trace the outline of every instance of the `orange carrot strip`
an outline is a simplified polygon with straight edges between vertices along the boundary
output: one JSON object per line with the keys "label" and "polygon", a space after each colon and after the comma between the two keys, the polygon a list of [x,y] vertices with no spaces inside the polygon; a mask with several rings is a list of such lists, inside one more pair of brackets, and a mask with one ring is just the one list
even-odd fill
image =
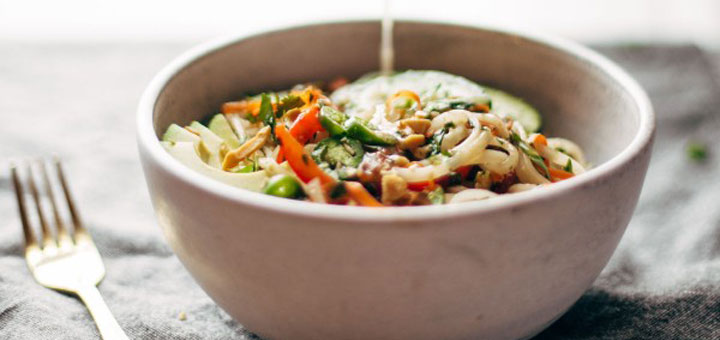
{"label": "orange carrot strip", "polygon": [[319,108],[316,104],[309,109],[309,110],[302,113],[300,115],[295,121],[289,131],[292,136],[299,142],[303,144],[310,140],[315,133],[324,130],[318,118]]}
{"label": "orange carrot strip", "polygon": [[249,110],[248,105],[248,101],[244,100],[242,101],[237,101],[227,102],[222,105],[222,110],[221,108],[222,113],[226,114],[231,113],[248,113]]}
{"label": "orange carrot strip", "polygon": [[421,110],[422,108],[421,102],[419,96],[415,92],[408,90],[401,90],[386,99],[386,108],[387,112],[391,112],[393,108],[393,103],[397,98],[401,98],[403,97],[411,99],[417,103],[417,110]]}
{"label": "orange carrot strip", "polygon": [[570,172],[558,169],[553,168],[549,168],[549,172],[551,177],[554,182],[564,180],[570,178],[574,176],[574,174]]}
{"label": "orange carrot strip", "polygon": [[[324,130],[318,118],[319,108],[316,104],[308,110],[300,114],[293,124],[289,131],[290,133],[299,143],[304,144],[311,139],[314,134]],[[284,155],[281,149],[276,158],[277,163],[284,161]]]}
{"label": "orange carrot strip", "polygon": [[[252,100],[247,100],[227,102],[223,104],[221,109],[222,113],[226,114],[233,113],[250,114],[256,117],[259,113],[261,101],[260,99],[254,99]],[[272,106],[274,111],[276,110],[277,104],[273,102]]]}
{"label": "orange carrot strip", "polygon": [[361,183],[357,182],[351,182],[349,181],[344,183],[348,194],[353,201],[362,206],[377,207],[382,207],[383,205],[372,196],[364,187]]}
{"label": "orange carrot strip", "polygon": [[486,104],[475,104],[470,110],[474,112],[488,112],[490,111],[490,107]]}
{"label": "orange carrot strip", "polygon": [[534,137],[533,144],[538,144],[546,146],[548,145],[546,137],[542,134],[538,134]]}
{"label": "orange carrot strip", "polygon": [[275,134],[281,144],[281,149],[290,166],[300,179],[306,183],[314,178],[319,177],[322,184],[332,183],[336,180],[323,171],[311,157],[304,152],[303,145],[292,136],[284,125],[281,124],[275,127]]}

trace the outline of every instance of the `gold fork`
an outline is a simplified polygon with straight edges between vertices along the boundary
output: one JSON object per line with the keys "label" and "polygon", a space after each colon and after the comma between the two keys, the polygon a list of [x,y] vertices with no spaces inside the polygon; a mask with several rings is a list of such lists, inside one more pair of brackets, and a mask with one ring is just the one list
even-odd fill
{"label": "gold fork", "polygon": [[[106,340],[124,340],[128,338],[113,316],[96,287],[106,274],[100,255],[89,234],[82,224],[67,185],[60,161],[56,158],[53,162],[56,169],[57,178],[68,208],[72,230],[72,235],[61,217],[44,160],[37,160],[34,164],[20,163],[26,170],[26,183],[35,204],[42,237],[39,243],[34,236],[24,197],[24,187],[20,178],[18,162],[11,164],[11,171],[25,239],[25,259],[36,281],[47,288],[75,294],[82,300],[90,312],[99,330],[101,337]],[[56,237],[51,231],[51,227],[43,207],[42,194],[50,203],[56,229]],[[36,169],[39,170],[39,177],[44,189],[42,193],[38,189],[35,177]]]}

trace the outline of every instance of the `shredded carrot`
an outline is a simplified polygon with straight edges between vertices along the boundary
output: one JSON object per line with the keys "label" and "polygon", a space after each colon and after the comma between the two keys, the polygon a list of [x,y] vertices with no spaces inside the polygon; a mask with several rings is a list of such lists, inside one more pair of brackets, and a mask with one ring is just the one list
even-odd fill
{"label": "shredded carrot", "polygon": [[415,92],[408,90],[401,90],[387,98],[386,103],[386,108],[387,112],[391,112],[393,109],[393,104],[396,99],[401,98],[408,98],[416,102],[417,106],[417,110],[421,110],[422,108],[421,102],[419,96]]}
{"label": "shredded carrot", "polygon": [[476,112],[488,112],[490,111],[490,107],[486,104],[475,104],[471,109],[471,111]]}
{"label": "shredded carrot", "polygon": [[533,140],[533,144],[537,144],[547,146],[547,141],[546,137],[542,134],[536,134]]}
{"label": "shredded carrot", "polygon": [[552,168],[548,168],[549,172],[553,182],[564,180],[570,178],[574,176],[574,174],[570,172],[558,169]]}
{"label": "shredded carrot", "polygon": [[247,113],[248,111],[248,102],[245,100],[241,101],[237,101],[227,102],[222,105],[222,110],[221,108],[222,113],[226,114],[233,113]]}
{"label": "shredded carrot", "polygon": [[319,89],[311,85],[300,91],[291,91],[291,94],[295,95],[301,98],[305,104],[301,109],[309,107],[315,104],[319,98],[323,97],[322,91]]}
{"label": "shredded carrot", "polygon": [[[247,100],[227,102],[223,104],[221,109],[222,113],[226,114],[237,113],[246,114],[250,114],[254,116],[258,115],[260,110],[261,100],[259,99],[253,99],[251,100]],[[277,106],[276,103],[272,103],[273,111],[275,111]]]}
{"label": "shredded carrot", "polygon": [[323,171],[311,157],[305,153],[303,145],[292,136],[284,125],[280,124],[275,127],[275,134],[281,144],[281,151],[286,158],[290,166],[300,179],[306,183],[315,178],[319,177],[322,184],[335,182],[335,179]]}
{"label": "shredded carrot", "polygon": [[300,114],[293,124],[289,132],[294,137],[301,143],[305,143],[310,140],[315,133],[324,130],[318,118],[319,108],[316,104],[307,111]]}
{"label": "shredded carrot", "polygon": [[363,185],[359,182],[354,182],[348,181],[344,183],[348,194],[353,201],[359,205],[363,206],[374,207],[382,207],[383,205],[368,192]]}
{"label": "shredded carrot", "polygon": [[[293,124],[289,131],[290,133],[299,143],[304,144],[312,138],[314,134],[324,130],[318,118],[319,108],[317,105],[313,105],[310,109],[300,114]],[[276,160],[279,164],[285,159],[282,151],[278,153]]]}

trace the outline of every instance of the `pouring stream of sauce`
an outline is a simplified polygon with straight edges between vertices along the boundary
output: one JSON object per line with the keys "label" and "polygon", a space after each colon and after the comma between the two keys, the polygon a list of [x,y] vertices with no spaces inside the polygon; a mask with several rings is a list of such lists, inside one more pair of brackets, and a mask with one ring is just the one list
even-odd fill
{"label": "pouring stream of sauce", "polygon": [[391,15],[390,6],[391,0],[384,0],[384,13],[381,25],[381,35],[380,58],[380,72],[384,75],[388,75],[392,73],[394,65],[393,66],[394,60],[393,37],[393,19]]}

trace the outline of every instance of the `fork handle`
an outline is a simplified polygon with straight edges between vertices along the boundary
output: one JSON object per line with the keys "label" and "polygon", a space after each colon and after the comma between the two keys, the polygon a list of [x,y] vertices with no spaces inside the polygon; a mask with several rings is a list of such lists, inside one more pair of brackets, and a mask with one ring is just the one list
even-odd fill
{"label": "fork handle", "polygon": [[77,294],[87,307],[95,322],[102,339],[107,340],[130,340],[119,325],[106,304],[97,287],[88,285],[77,291]]}

